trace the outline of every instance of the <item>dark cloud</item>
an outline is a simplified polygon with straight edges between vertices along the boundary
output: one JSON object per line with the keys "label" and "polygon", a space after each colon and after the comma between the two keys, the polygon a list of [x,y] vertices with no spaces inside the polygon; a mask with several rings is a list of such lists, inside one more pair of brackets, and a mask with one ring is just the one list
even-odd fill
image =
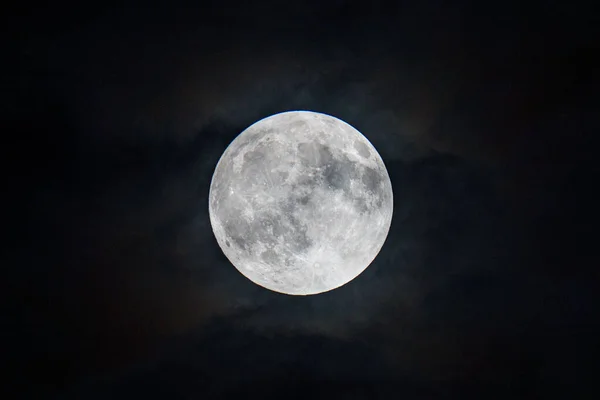
{"label": "dark cloud", "polygon": [[[258,390],[268,397],[286,395],[299,396],[299,393],[290,393],[290,386],[301,386],[303,382],[319,380],[324,384],[337,381],[339,386],[349,381],[368,382],[374,385],[383,378],[382,373],[386,373],[386,365],[369,346],[350,343],[314,335],[278,335],[258,334],[250,330],[214,321],[205,331],[203,337],[193,340],[182,338],[186,345],[184,350],[180,343],[170,355],[156,364],[141,371],[132,371],[125,379],[117,380],[115,384],[98,384],[94,386],[95,396],[117,398],[144,394],[152,398],[163,395],[186,396],[202,395],[214,398],[226,398],[246,392]],[[153,384],[147,385],[149,375],[154,376]],[[89,389],[85,388],[83,395],[88,396]]]}

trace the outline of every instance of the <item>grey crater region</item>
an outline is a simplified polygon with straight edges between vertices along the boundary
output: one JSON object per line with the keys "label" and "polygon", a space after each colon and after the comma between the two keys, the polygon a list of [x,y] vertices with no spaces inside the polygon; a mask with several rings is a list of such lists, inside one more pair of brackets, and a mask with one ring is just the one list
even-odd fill
{"label": "grey crater region", "polygon": [[293,111],[274,115],[256,122],[240,134],[227,148],[217,164],[211,183],[209,198],[210,221],[219,246],[230,261],[242,274],[255,283],[273,291],[294,295],[307,295],[325,292],[346,284],[365,270],[376,257],[384,243],[390,228],[393,210],[393,197],[390,179],[382,159],[371,143],[356,129],[337,118],[324,114],[306,111]]}

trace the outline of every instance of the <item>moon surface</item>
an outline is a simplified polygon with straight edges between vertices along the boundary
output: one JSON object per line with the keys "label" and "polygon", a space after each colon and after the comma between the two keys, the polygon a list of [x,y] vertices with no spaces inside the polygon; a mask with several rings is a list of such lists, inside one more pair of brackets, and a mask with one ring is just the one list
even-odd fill
{"label": "moon surface", "polygon": [[381,249],[389,231],[393,210],[393,195],[390,179],[382,159],[371,143],[356,129],[339,119],[325,114],[307,111],[292,111],[273,115],[254,123],[233,140],[218,162],[211,183],[209,197],[209,214],[213,232],[223,253],[242,274],[255,283],[273,291],[293,295],[308,295],[321,293],[340,287],[355,278],[369,266]]}

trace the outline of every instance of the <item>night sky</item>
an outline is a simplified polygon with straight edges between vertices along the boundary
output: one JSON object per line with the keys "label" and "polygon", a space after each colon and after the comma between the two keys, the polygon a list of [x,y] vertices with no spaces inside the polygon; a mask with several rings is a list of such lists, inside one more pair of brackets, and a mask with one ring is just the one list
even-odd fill
{"label": "night sky", "polygon": [[[552,398],[592,398],[600,365],[598,309],[598,174],[598,94],[592,83],[600,69],[595,57],[599,19],[590,2],[404,2],[304,0],[290,2],[214,0],[143,5],[119,1],[37,4],[17,1],[5,16],[8,42],[3,59],[2,92],[3,224],[5,228],[2,268],[5,377],[16,398],[111,399],[339,398],[343,399]],[[394,213],[389,235],[375,262],[354,280],[339,289],[316,296],[287,296],[263,289],[242,276],[223,255],[212,232],[208,216],[208,188],[217,161],[229,143],[248,126],[270,114],[299,109],[332,114],[359,129],[378,150],[387,167],[394,191]]]}

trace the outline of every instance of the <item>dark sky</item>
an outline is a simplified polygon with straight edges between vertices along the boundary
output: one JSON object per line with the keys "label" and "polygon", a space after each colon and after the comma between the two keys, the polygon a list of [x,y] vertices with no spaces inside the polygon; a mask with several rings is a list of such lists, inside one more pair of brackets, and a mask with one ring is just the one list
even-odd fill
{"label": "dark sky", "polygon": [[[450,398],[583,398],[594,391],[599,352],[597,221],[598,148],[594,136],[598,131],[597,92],[591,83],[600,69],[596,62],[598,16],[590,6],[573,2],[377,2],[321,1],[265,2],[216,0],[188,2],[170,1],[158,6],[112,2],[44,5],[18,1],[5,16],[7,29],[3,86],[3,190],[7,251],[3,255],[4,343],[10,389],[17,398],[106,399],[218,399],[241,396],[263,398],[427,399]],[[300,297],[281,295],[256,286],[236,271],[219,249],[209,224],[207,194],[216,162],[229,143],[250,124],[273,113],[299,109],[329,113],[355,126],[373,143],[386,163],[394,191],[394,214],[389,235],[380,255],[364,273],[342,288],[318,296]]]}

